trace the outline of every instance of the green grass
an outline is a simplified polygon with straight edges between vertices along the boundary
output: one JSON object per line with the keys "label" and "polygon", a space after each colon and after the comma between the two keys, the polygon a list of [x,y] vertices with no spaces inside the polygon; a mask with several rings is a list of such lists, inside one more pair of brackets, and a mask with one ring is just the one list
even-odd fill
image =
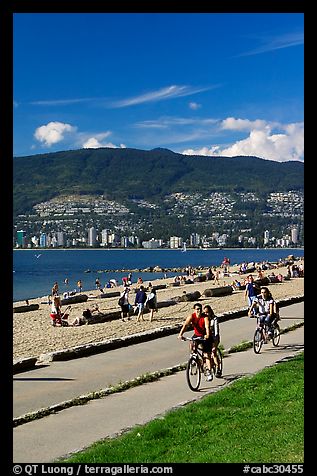
{"label": "green grass", "polygon": [[304,431],[303,427],[304,413],[303,391],[304,387],[304,354],[294,358],[266,369],[251,377],[241,379],[220,391],[206,397],[200,401],[189,404],[182,408],[171,412],[143,426],[139,426],[117,438],[104,440],[93,445],[89,449],[75,454],[64,462],[93,463],[169,463],[183,462],[280,463],[298,463],[303,462]]}

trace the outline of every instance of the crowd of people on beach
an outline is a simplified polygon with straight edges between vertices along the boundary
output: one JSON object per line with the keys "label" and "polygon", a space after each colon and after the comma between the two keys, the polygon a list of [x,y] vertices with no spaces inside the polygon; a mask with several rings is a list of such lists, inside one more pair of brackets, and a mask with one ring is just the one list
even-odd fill
{"label": "crowd of people on beach", "polygon": [[[244,296],[248,303],[248,307],[253,316],[256,311],[254,303],[261,293],[261,282],[265,277],[270,283],[281,282],[286,279],[304,276],[303,260],[298,263],[291,259],[286,261],[281,259],[279,263],[271,263],[264,261],[260,263],[250,262],[244,262],[237,266],[237,271],[230,273],[230,259],[225,257],[220,266],[210,266],[204,273],[200,267],[196,269],[189,265],[184,268],[184,274],[175,276],[171,282],[175,285],[193,284],[197,280],[203,279],[216,285],[221,286],[220,279],[229,276],[236,276],[230,284],[234,291],[244,291]],[[123,289],[120,293],[118,304],[120,308],[120,315],[122,322],[133,319],[136,314],[136,322],[144,321],[144,311],[149,312],[149,321],[154,320],[154,312],[158,312],[158,304],[156,291],[151,281],[147,287],[140,276],[136,279],[135,296],[131,298],[133,281],[132,272],[122,278]],[[51,306],[51,321],[53,326],[78,326],[89,323],[95,313],[101,313],[98,305],[84,310],[81,317],[76,317],[71,323],[68,319],[71,309],[69,305],[63,312],[58,282],[54,282],[51,293],[48,297],[48,302]],[[120,287],[117,280],[111,279],[102,287],[100,280],[95,278],[95,288],[104,294],[106,289]],[[83,280],[77,280],[77,288],[73,292],[64,290],[63,297],[66,304],[69,297],[83,293]],[[275,274],[273,270],[286,265],[288,273],[284,276],[280,273]],[[65,287],[69,288],[69,279],[65,278],[64,283]]]}

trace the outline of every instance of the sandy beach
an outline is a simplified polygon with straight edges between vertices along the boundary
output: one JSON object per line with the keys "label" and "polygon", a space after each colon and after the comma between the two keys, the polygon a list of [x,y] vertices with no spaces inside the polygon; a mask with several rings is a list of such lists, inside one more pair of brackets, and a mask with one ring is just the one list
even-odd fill
{"label": "sandy beach", "polygon": [[[121,319],[107,322],[75,327],[52,327],[50,316],[50,305],[44,302],[43,298],[29,299],[29,304],[39,303],[39,310],[13,314],[13,359],[32,357],[38,357],[42,354],[109,339],[117,338],[156,328],[182,323],[193,307],[194,302],[182,302],[172,306],[159,309],[151,323],[149,319],[149,314],[144,314],[144,322],[136,322],[136,316],[122,323]],[[210,304],[217,315],[247,307],[247,302],[243,289],[226,296],[205,298],[203,294],[199,300],[203,304]],[[106,313],[120,310],[118,303],[118,297],[108,298],[98,298],[100,292],[96,290],[85,292],[89,297],[87,302],[72,305],[69,321],[80,316],[87,307],[91,308],[97,303],[101,312]],[[279,283],[269,284],[268,286],[273,296],[277,300],[289,297],[300,296],[304,294],[304,278],[292,278]],[[205,289],[218,287],[210,281],[182,285],[178,287],[168,287],[157,291],[157,302],[165,301],[177,296],[181,296],[185,290],[188,294],[198,290],[202,295]],[[220,277],[220,286],[231,284],[234,279],[243,280],[247,275],[239,276],[233,266],[230,270],[230,276]],[[173,282],[173,278],[152,280],[152,284],[165,284],[169,285]],[[285,266],[273,270],[276,275],[280,273],[284,276],[288,273]],[[136,284],[131,285],[130,303],[134,304],[134,291]],[[122,291],[124,287],[120,286],[110,291]],[[270,269],[263,272],[264,276],[271,274]],[[16,305],[25,305],[24,301],[13,304]],[[256,280],[257,273],[253,271],[253,275]],[[67,307],[62,306],[62,311]],[[147,286],[148,282],[143,283]]]}

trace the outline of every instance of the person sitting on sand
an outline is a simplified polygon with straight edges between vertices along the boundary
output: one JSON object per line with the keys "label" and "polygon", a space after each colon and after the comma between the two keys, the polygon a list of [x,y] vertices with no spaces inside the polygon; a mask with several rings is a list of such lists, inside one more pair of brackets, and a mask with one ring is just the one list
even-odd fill
{"label": "person sitting on sand", "polygon": [[92,317],[93,317],[93,313],[97,312],[101,312],[99,310],[99,306],[96,304],[94,308],[90,310],[89,308],[83,311],[82,316],[78,317],[77,316],[71,324],[70,322],[70,326],[80,326],[86,324],[88,324]]}

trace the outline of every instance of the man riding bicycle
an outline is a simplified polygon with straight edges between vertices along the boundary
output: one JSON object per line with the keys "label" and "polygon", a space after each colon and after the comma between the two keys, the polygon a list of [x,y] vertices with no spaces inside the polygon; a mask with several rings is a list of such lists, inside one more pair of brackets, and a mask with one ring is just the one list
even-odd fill
{"label": "man riding bicycle", "polygon": [[264,324],[267,324],[268,328],[268,336],[272,338],[273,332],[272,325],[274,320],[278,318],[277,307],[276,303],[273,298],[271,293],[267,287],[261,287],[261,294],[255,297],[248,313],[250,317],[252,314],[252,310],[257,307],[258,308],[259,326],[263,328]]}
{"label": "man riding bicycle", "polygon": [[188,326],[192,324],[194,331],[193,337],[198,337],[204,339],[201,343],[206,361],[207,373],[208,371],[206,380],[211,382],[212,378],[211,367],[212,369],[211,363],[212,341],[210,331],[210,327],[209,316],[206,314],[202,314],[202,306],[199,302],[194,305],[194,312],[189,315],[186,319],[182,327],[178,336],[179,339],[182,339],[184,333]]}

